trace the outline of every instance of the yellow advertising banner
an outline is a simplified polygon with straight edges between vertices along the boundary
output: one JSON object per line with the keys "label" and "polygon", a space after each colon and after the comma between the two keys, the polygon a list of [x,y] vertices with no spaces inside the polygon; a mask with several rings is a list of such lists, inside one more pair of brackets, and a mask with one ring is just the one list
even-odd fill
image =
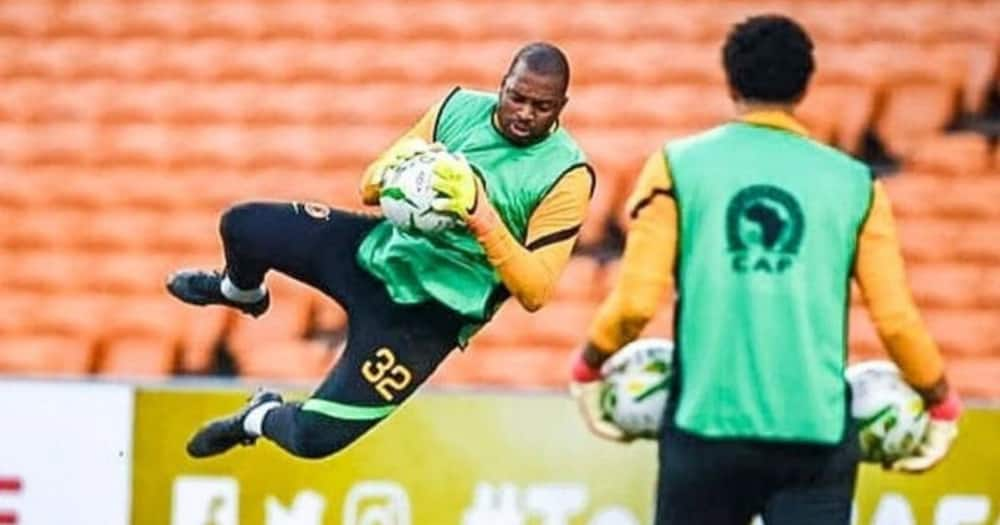
{"label": "yellow advertising banner", "polygon": [[[139,390],[136,401],[132,520],[134,525],[639,525],[651,522],[656,468],[655,443],[645,442],[623,445],[604,442],[587,434],[571,402],[563,396],[498,394],[422,394],[347,450],[332,458],[316,461],[295,459],[263,439],[253,448],[239,448],[217,458],[196,461],[185,456],[184,443],[203,420],[237,409],[245,397],[243,393],[171,390]],[[887,474],[865,467],[858,496],[857,523],[885,525],[979,523],[997,525],[1000,491],[1000,412],[971,410],[964,423],[960,442],[949,462],[931,475],[918,477]]]}

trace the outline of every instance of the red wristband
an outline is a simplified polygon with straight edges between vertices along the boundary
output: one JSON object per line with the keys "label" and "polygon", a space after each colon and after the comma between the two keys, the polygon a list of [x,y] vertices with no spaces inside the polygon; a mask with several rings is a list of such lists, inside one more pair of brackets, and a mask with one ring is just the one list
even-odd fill
{"label": "red wristband", "polygon": [[601,380],[602,376],[599,368],[596,369],[587,364],[583,358],[583,354],[581,351],[574,361],[571,370],[572,379],[577,382],[591,382]]}
{"label": "red wristband", "polygon": [[951,388],[945,398],[941,401],[928,409],[931,418],[936,420],[951,421],[956,421],[960,416],[962,409],[962,403],[955,389]]}

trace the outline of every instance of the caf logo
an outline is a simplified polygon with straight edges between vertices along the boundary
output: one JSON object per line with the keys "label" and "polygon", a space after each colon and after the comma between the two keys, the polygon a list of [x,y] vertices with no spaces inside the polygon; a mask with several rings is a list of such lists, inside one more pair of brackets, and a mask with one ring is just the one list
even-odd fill
{"label": "caf logo", "polygon": [[731,258],[731,268],[738,273],[756,273],[781,274],[793,265],[804,234],[804,217],[798,201],[787,191],[771,185],[753,185],[740,190],[730,202],[727,208],[726,224],[727,242]]}

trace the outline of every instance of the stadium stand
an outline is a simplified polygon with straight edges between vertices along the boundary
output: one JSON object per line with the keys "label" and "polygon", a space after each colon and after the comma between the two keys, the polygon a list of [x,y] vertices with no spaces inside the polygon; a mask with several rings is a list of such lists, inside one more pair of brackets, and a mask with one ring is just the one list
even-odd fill
{"label": "stadium stand", "polygon": [[[357,209],[356,182],[362,167],[454,84],[493,90],[517,45],[546,38],[566,47],[574,66],[566,120],[592,158],[600,180],[579,248],[549,306],[532,316],[508,304],[465,353],[447,362],[433,380],[436,384],[561,388],[569,355],[614,277],[624,218],[621,209],[642,162],[663,140],[703,129],[731,116],[717,50],[730,23],[763,7],[745,2],[523,1],[505,2],[501,18],[487,2],[443,0],[376,0],[347,4],[314,0],[160,0],[136,3],[119,0],[8,0],[0,6],[0,372],[155,376],[235,372],[248,377],[317,378],[333,363],[346,331],[344,311],[328,300],[277,275],[269,279],[275,295],[273,311],[253,322],[218,308],[196,310],[176,304],[161,291],[164,277],[172,267],[218,264],[217,216],[229,203],[250,198],[320,200]],[[1000,150],[996,147],[1000,105],[1000,8],[983,1],[846,0],[838,2],[773,0],[765,8],[798,16],[818,41],[818,76],[799,113],[818,139],[896,172],[889,177],[914,294],[949,360],[954,381],[972,396],[1000,398],[1000,243]],[[850,308],[852,359],[883,355],[878,339],[857,296]],[[667,309],[646,333],[669,337],[672,324]]]}

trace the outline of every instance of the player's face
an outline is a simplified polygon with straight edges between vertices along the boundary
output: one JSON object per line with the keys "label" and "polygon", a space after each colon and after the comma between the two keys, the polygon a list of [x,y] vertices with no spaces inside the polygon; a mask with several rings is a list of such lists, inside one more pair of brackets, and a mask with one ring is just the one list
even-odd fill
{"label": "player's face", "polygon": [[567,100],[563,91],[562,81],[558,76],[533,73],[521,64],[517,64],[505,78],[501,86],[497,114],[498,123],[501,133],[512,143],[522,145],[530,144],[544,137],[556,122]]}

